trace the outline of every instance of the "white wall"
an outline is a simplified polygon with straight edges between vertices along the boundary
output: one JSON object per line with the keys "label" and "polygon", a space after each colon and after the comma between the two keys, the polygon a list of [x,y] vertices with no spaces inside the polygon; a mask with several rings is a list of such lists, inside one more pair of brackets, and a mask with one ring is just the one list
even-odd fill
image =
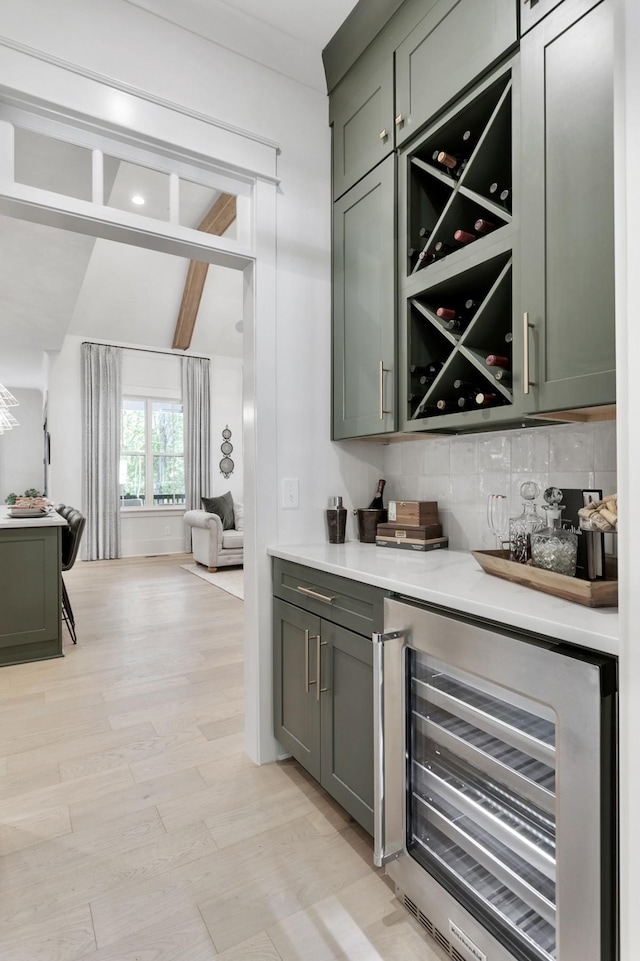
{"label": "white wall", "polygon": [[[50,481],[51,499],[74,505],[83,504],[81,381],[81,336],[68,335],[62,350],[51,357],[49,391],[49,428],[51,436],[51,468]],[[235,499],[242,500],[243,457],[240,426],[242,414],[242,361],[237,358],[213,357],[211,361],[211,392],[212,454],[211,461],[212,493],[221,493],[230,489]],[[160,511],[130,509],[122,514],[122,556],[134,556],[182,552],[184,548],[182,509],[167,508]],[[167,399],[179,399],[181,395],[181,357],[171,354],[130,350],[123,345],[122,383],[124,394],[157,396]],[[226,482],[220,474],[218,465],[221,455],[219,450],[220,432],[228,422],[233,433],[235,472]]]}
{"label": "white wall", "polygon": [[[487,497],[491,492],[509,496],[512,514],[520,513],[521,501],[518,488],[525,481],[534,480],[542,490],[551,485],[563,488],[603,489],[604,494],[617,492],[616,422],[590,424],[558,425],[453,437],[443,437],[409,441],[385,447],[384,474],[387,479],[385,497],[396,499],[437,500],[444,534],[449,537],[449,548],[460,550],[495,548],[495,539],[487,527],[486,512]],[[544,503],[540,496],[537,505]]]}
{"label": "white wall", "polygon": [[43,395],[39,390],[13,388],[9,381],[5,385],[19,402],[19,406],[8,409],[19,422],[18,426],[0,436],[0,504],[4,502],[8,494],[12,492],[20,494],[29,488],[44,489],[44,474]]}

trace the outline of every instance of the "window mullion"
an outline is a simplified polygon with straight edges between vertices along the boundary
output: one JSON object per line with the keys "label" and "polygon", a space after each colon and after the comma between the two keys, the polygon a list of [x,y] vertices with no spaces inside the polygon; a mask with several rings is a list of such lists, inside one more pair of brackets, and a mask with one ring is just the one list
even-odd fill
{"label": "window mullion", "polygon": [[145,433],[146,439],[146,502],[148,507],[154,507],[153,474],[153,454],[152,431],[152,401],[148,398],[145,402],[146,414],[146,429]]}

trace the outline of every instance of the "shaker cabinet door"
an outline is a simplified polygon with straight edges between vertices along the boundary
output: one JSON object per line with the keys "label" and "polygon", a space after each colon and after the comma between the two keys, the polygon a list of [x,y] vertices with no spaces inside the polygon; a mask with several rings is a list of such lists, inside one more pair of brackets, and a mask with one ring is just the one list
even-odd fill
{"label": "shaker cabinet door", "polygon": [[358,74],[357,64],[332,94],[330,104],[330,120],[332,128],[333,171],[333,198],[337,199],[388,155],[394,148],[394,124],[393,99],[394,81],[393,58],[389,57],[385,63],[362,77]]}
{"label": "shaker cabinet door", "polygon": [[391,155],[334,204],[333,251],[333,439],[339,439],[392,432],[396,426],[395,370],[395,156]]}
{"label": "shaker cabinet door", "polygon": [[[396,142],[398,146],[406,142],[486,71],[517,42],[517,10],[513,0],[438,0],[396,50]],[[444,143],[440,149],[448,149]]]}
{"label": "shaker cabinet door", "polygon": [[372,641],[329,622],[322,621],[322,631],[321,700],[321,784],[369,833],[373,834],[373,657]]}
{"label": "shaker cabinet door", "polygon": [[317,647],[320,635],[320,619],[312,614],[274,598],[274,736],[312,776],[320,781],[320,705],[317,695]]}
{"label": "shaker cabinet door", "polygon": [[609,0],[588,4],[583,0],[566,0],[521,40],[522,89],[522,188],[521,285],[524,340],[524,363],[525,412],[537,413],[615,403],[613,84],[613,3]]}

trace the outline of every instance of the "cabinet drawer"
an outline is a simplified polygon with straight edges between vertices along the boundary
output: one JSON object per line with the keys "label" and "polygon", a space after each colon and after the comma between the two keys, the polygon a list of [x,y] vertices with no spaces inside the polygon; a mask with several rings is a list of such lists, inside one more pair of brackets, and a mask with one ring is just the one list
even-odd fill
{"label": "cabinet drawer", "polygon": [[396,131],[396,142],[399,146],[411,137],[430,119],[445,107],[517,42],[517,10],[512,0],[440,0],[400,45],[396,52],[396,115],[402,118]]}
{"label": "cabinet drawer", "polygon": [[375,631],[382,630],[384,591],[362,583],[276,558],[273,563],[274,595],[294,605],[367,637]]}

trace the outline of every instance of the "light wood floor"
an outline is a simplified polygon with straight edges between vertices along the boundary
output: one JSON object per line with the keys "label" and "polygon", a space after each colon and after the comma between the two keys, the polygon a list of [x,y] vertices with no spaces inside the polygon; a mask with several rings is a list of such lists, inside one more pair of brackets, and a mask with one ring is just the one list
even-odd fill
{"label": "light wood floor", "polygon": [[257,768],[242,751],[242,602],[179,568],[185,556],[172,557],[78,564],[65,577],[75,612],[79,641],[73,648],[65,632],[65,658],[0,669],[0,957],[5,961],[297,961],[437,961],[444,957],[395,899],[388,881],[372,867],[370,838],[292,761]]}

